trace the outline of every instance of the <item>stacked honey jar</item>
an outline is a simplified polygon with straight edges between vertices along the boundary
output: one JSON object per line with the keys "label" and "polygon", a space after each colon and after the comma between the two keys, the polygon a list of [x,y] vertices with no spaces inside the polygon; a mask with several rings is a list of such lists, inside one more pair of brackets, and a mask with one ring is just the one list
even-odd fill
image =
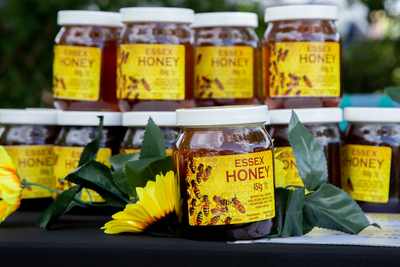
{"label": "stacked honey jar", "polygon": [[[243,181],[252,175],[265,178],[273,167],[274,146],[287,174],[284,185],[302,185],[288,138],[288,126],[292,108],[322,147],[327,159],[329,182],[347,191],[365,211],[382,212],[400,212],[399,183],[400,110],[346,108],[344,117],[349,123],[343,135],[337,125],[343,121],[343,112],[339,107],[343,93],[342,78],[342,41],[333,21],[338,19],[338,7],[326,5],[290,5],[266,8],[265,21],[268,27],[261,43],[254,30],[259,26],[257,14],[244,12],[227,12],[194,14],[193,10],[182,8],[122,8],[119,13],[90,11],[59,11],[58,22],[62,28],[55,39],[53,77],[54,106],[61,111],[37,110],[0,110],[0,121],[3,125],[0,140],[14,160],[21,178],[63,190],[70,186],[63,181],[64,176],[78,166],[80,153],[85,145],[97,137],[98,115],[104,116],[104,129],[97,160],[108,164],[106,158],[119,153],[133,153],[139,151],[147,121],[150,115],[161,128],[166,138],[166,153],[174,156],[177,172],[181,174],[181,194],[184,199],[184,222],[188,227],[204,225],[197,233],[187,230],[187,235],[195,238],[209,234],[218,235],[222,232],[210,230],[215,225],[232,225],[237,230],[229,230],[233,238],[258,237],[248,233],[256,231],[260,237],[269,232],[275,212],[273,180],[268,183],[252,183],[242,187],[259,192],[244,199],[234,185],[212,185],[209,192],[205,183],[216,182],[218,174],[231,163],[236,169],[226,177],[227,181]],[[34,188],[24,191],[23,200],[51,198],[52,194]],[[101,197],[86,190],[81,196],[85,201],[102,202]],[[217,215],[208,218],[204,206],[213,207]],[[257,174],[245,166],[264,164]],[[237,217],[227,216],[229,208],[243,214]],[[245,212],[257,204],[262,203],[251,215]],[[223,195],[236,195],[229,199]]]}

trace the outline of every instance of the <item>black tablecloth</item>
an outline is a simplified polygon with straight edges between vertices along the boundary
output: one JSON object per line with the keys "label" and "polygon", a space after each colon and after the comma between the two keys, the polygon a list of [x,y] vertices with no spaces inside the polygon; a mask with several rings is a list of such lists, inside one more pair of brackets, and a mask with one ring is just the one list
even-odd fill
{"label": "black tablecloth", "polygon": [[107,235],[99,228],[110,220],[110,216],[63,215],[51,230],[45,230],[37,226],[32,222],[39,216],[39,212],[18,211],[0,225],[0,267],[17,266],[119,266],[185,266],[189,267],[194,266],[210,267],[215,266],[261,266],[265,267],[278,266],[372,266],[376,267],[399,266],[400,262],[400,249],[387,247],[311,245],[271,244],[242,245],[230,244],[223,242],[214,242],[196,241],[179,238],[168,238],[131,234]]}

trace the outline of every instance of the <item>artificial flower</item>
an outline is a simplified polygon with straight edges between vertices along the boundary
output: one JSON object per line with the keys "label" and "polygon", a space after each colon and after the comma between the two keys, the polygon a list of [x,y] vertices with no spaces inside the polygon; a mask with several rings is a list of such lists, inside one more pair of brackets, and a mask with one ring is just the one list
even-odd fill
{"label": "artificial flower", "polygon": [[105,229],[105,233],[110,234],[115,234],[123,232],[164,231],[169,229],[169,224],[176,221],[180,213],[180,195],[178,183],[173,171],[169,171],[165,176],[161,175],[156,175],[156,181],[148,181],[144,188],[139,187],[135,188],[139,199],[135,204],[127,204],[124,210],[113,215],[112,218],[115,219],[107,223],[100,229]]}
{"label": "artificial flower", "polygon": [[285,176],[286,178],[287,173],[284,169],[284,163],[280,160],[277,158],[281,152],[279,153],[275,153],[274,157],[275,167],[275,187],[281,187],[285,184],[286,180]]}
{"label": "artificial flower", "polygon": [[7,153],[3,146],[0,146],[0,224],[8,216],[18,209],[20,204],[21,200],[22,187],[16,171],[16,169],[10,157]]}

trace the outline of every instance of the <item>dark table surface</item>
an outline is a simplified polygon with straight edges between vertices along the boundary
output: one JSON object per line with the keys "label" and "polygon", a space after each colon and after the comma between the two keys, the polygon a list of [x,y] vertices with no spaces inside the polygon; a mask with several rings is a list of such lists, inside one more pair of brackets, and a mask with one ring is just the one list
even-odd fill
{"label": "dark table surface", "polygon": [[277,266],[371,266],[377,267],[400,266],[400,249],[391,247],[343,246],[319,245],[266,244],[228,244],[224,242],[212,242],[188,240],[180,238],[170,238],[131,234],[107,235],[99,228],[112,218],[108,216],[90,215],[63,215],[51,230],[45,230],[32,223],[41,214],[38,212],[18,211],[0,224],[0,267],[13,266],[124,266],[201,266],[205,267],[216,266],[262,266],[266,267]]}

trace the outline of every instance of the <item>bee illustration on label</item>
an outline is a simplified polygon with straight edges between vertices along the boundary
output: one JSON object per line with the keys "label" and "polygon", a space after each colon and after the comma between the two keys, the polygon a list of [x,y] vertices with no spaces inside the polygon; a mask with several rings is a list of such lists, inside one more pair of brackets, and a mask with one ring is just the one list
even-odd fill
{"label": "bee illustration on label", "polygon": [[135,85],[128,86],[127,89],[131,91],[137,89],[138,87],[138,86],[134,84]]}
{"label": "bee illustration on label", "polygon": [[215,215],[220,215],[224,214],[229,213],[229,211],[228,207],[224,206],[218,206],[212,209],[211,210],[212,214]]}
{"label": "bee illustration on label", "polygon": [[[28,190],[28,191],[32,191],[32,189],[31,185],[29,185],[24,188]],[[27,182],[26,179],[23,179],[22,182]]]}
{"label": "bee illustration on label", "polygon": [[273,88],[274,86],[274,84],[276,76],[274,75],[273,74],[271,78],[270,87]]}
{"label": "bee illustration on label", "polygon": [[233,199],[232,197],[232,201],[235,208],[240,212],[244,214],[245,213],[246,213],[245,207],[242,204],[237,198],[236,195]]}
{"label": "bee illustration on label", "polygon": [[282,54],[281,59],[283,62],[285,60],[289,51],[288,50],[284,50],[286,51]]}
{"label": "bee illustration on label", "polygon": [[279,84],[276,88],[275,93],[275,95],[278,95],[279,93],[279,88],[280,90]]}
{"label": "bee illustration on label", "polygon": [[276,55],[276,51],[275,44],[273,43],[271,44],[270,45],[270,46],[274,55]]}
{"label": "bee illustration on label", "polygon": [[208,217],[210,209],[210,206],[211,202],[209,200],[208,195],[203,195],[203,199],[202,202],[204,203],[202,207],[202,209],[204,213],[205,216]]}
{"label": "bee illustration on label", "polygon": [[348,186],[350,190],[354,192],[354,187],[352,183],[350,178],[348,178],[347,181]]}
{"label": "bee illustration on label", "polygon": [[54,89],[58,88],[58,84],[59,80],[56,76],[53,76],[53,87]]}
{"label": "bee illustration on label", "polygon": [[146,80],[143,78],[141,79],[143,80],[141,80],[144,87],[147,91],[150,91],[150,87]]}
{"label": "bee illustration on label", "polygon": [[310,80],[308,79],[306,75],[303,76],[304,81],[309,88],[312,88],[312,84]]}
{"label": "bee illustration on label", "polygon": [[204,76],[202,76],[202,80],[207,83],[209,83],[209,84],[213,82],[212,80],[207,78]]}
{"label": "bee illustration on label", "polygon": [[285,95],[288,95],[292,92],[293,88],[291,88],[285,91]]}
{"label": "bee illustration on label", "polygon": [[208,95],[208,98],[212,98],[213,93],[211,91]]}
{"label": "bee illustration on label", "polygon": [[204,174],[204,165],[200,163],[198,166],[198,167],[196,175],[196,180],[199,185],[202,182]]}
{"label": "bee illustration on label", "polygon": [[123,90],[127,89],[126,88],[126,75],[124,75],[122,76],[122,80]]}
{"label": "bee illustration on label", "polygon": [[60,78],[60,82],[62,87],[62,89],[66,90],[67,89],[64,81],[63,78]]}
{"label": "bee illustration on label", "polygon": [[278,63],[281,59],[282,55],[282,49],[281,47],[278,51],[278,55],[277,59]]}
{"label": "bee illustration on label", "polygon": [[[128,91],[125,97],[125,99],[129,99],[131,95],[133,92],[131,89],[130,91]],[[129,90],[129,87],[128,88]]]}
{"label": "bee illustration on label", "polygon": [[292,88],[300,85],[299,84],[298,82],[289,82],[291,83],[287,83],[286,85],[288,88]]}
{"label": "bee illustration on label", "polygon": [[285,83],[285,78],[284,73],[281,73],[280,76],[281,79],[280,80],[281,87],[283,88]]}
{"label": "bee illustration on label", "polygon": [[202,97],[204,95],[206,91],[205,90],[201,90],[198,95],[200,97]]}
{"label": "bee illustration on label", "polygon": [[218,204],[222,206],[228,206],[232,204],[232,201],[231,201],[227,199],[223,199],[222,197],[216,195],[213,197],[213,201]]}
{"label": "bee illustration on label", "polygon": [[125,55],[125,51],[123,51],[122,54],[121,62],[124,64],[126,64],[129,56],[129,52],[128,51]]}
{"label": "bee illustration on label", "polygon": [[195,194],[196,198],[200,200],[201,198],[201,193],[199,188],[198,185],[197,185],[195,180],[191,180],[191,184],[193,189],[193,193]]}
{"label": "bee illustration on label", "polygon": [[201,210],[197,215],[196,220],[196,225],[198,225],[198,226],[202,224],[203,220],[203,214]]}
{"label": "bee illustration on label", "polygon": [[299,81],[302,79],[300,77],[295,75],[291,73],[289,73],[289,78],[290,78],[295,81]]}
{"label": "bee illustration on label", "polygon": [[203,178],[203,182],[207,182],[209,179],[211,175],[212,169],[213,168],[209,165],[208,164],[205,170]]}
{"label": "bee illustration on label", "polygon": [[197,66],[200,62],[202,57],[202,54],[199,54],[197,58]]}
{"label": "bee illustration on label", "polygon": [[195,159],[191,158],[193,157],[188,157],[190,158],[185,159],[187,166],[186,164],[188,171],[189,169],[192,173],[193,175],[196,171],[196,168]]}
{"label": "bee illustration on label", "polygon": [[215,82],[217,86],[220,90],[223,90],[224,89],[223,85],[219,80],[218,78],[215,78]]}
{"label": "bee illustration on label", "polygon": [[197,205],[197,200],[194,198],[193,198],[190,204],[189,211],[190,216],[193,216],[195,211],[195,209]]}
{"label": "bee illustration on label", "polygon": [[224,223],[225,224],[227,225],[231,223],[232,222],[232,218],[228,216],[228,217],[225,218]]}
{"label": "bee illustration on label", "polygon": [[209,84],[204,84],[200,86],[200,89],[204,90],[211,89],[211,85]]}
{"label": "bee illustration on label", "polygon": [[301,90],[298,90],[296,93],[296,95],[300,95],[301,94]]}
{"label": "bee illustration on label", "polygon": [[213,217],[209,220],[208,225],[214,226],[212,225],[216,225],[219,221],[220,219],[220,215],[218,215]]}
{"label": "bee illustration on label", "polygon": [[133,78],[135,77],[129,76],[129,80],[133,81],[131,82],[135,84],[141,83],[140,82],[140,80]]}
{"label": "bee illustration on label", "polygon": [[280,75],[278,74],[280,74],[277,66],[276,61],[273,61],[274,71],[275,69],[276,74]]}

